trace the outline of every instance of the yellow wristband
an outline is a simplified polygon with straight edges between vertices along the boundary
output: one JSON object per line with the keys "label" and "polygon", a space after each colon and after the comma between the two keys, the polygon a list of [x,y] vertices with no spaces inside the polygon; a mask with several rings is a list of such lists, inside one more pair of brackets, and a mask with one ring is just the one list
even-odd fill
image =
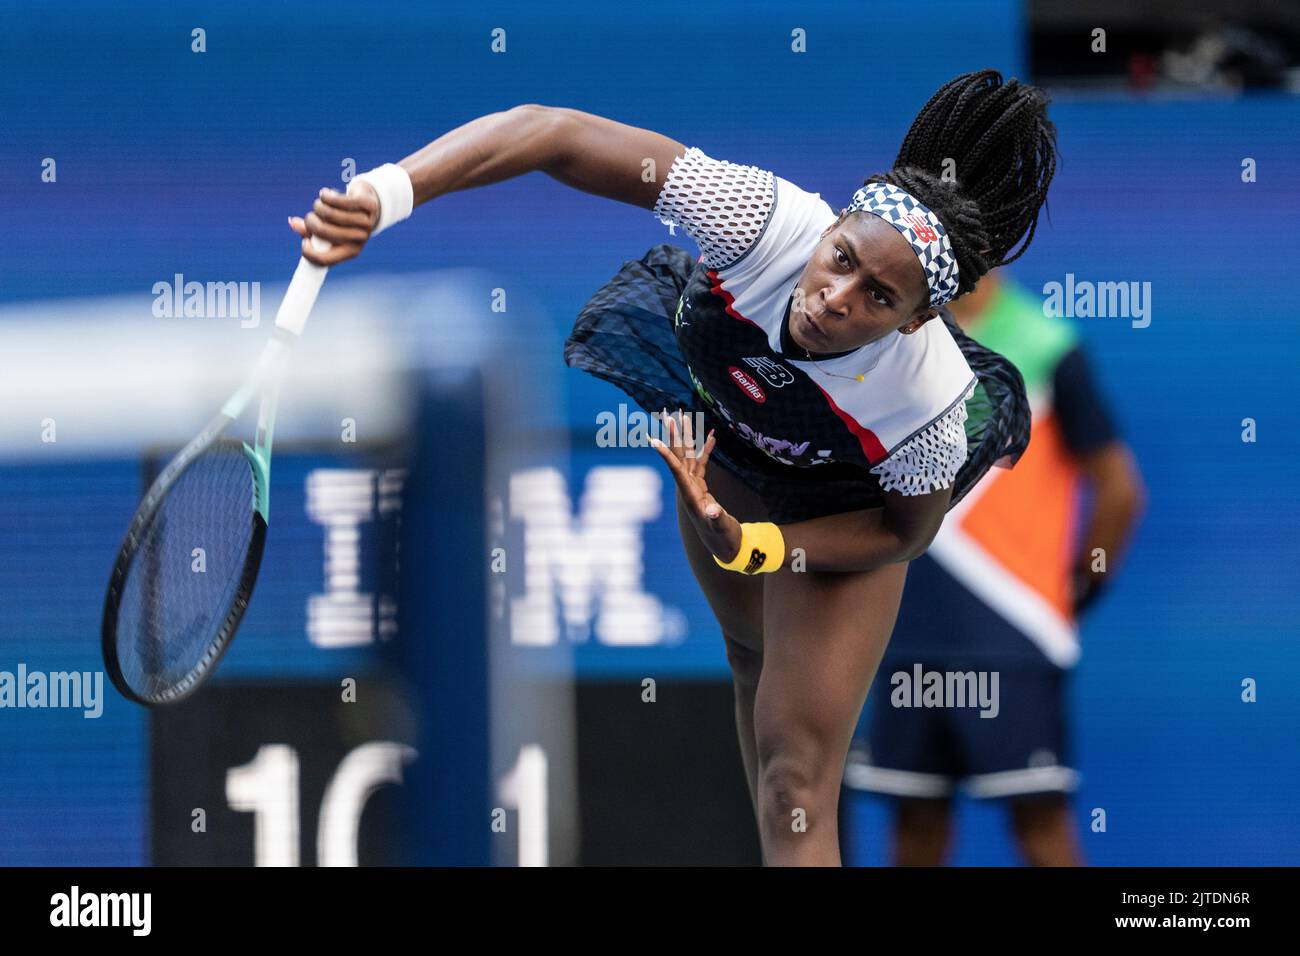
{"label": "yellow wristband", "polygon": [[723,562],[715,556],[714,561],[724,569],[750,575],[773,572],[781,568],[785,555],[785,545],[783,536],[778,526],[770,522],[741,523],[742,540],[738,554],[729,562]]}

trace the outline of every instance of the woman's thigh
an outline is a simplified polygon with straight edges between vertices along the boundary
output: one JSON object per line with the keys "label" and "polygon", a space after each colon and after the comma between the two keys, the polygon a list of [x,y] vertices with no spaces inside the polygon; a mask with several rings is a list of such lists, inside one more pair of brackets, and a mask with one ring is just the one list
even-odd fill
{"label": "woman's thigh", "polygon": [[[747,576],[720,568],[698,535],[679,496],[677,500],[678,524],[689,564],[725,636],[756,655],[762,655],[763,618],[763,576]],[[706,477],[709,490],[723,507],[739,521],[765,521],[767,515],[760,499],[737,479],[716,464],[708,463]]]}
{"label": "woman's thigh", "polygon": [[865,572],[793,572],[787,569],[764,577],[763,628],[764,663],[755,706],[755,729],[761,761],[769,758],[776,751],[788,750],[820,764],[826,755],[844,756],[871,683],[896,622],[908,564],[896,563]]}

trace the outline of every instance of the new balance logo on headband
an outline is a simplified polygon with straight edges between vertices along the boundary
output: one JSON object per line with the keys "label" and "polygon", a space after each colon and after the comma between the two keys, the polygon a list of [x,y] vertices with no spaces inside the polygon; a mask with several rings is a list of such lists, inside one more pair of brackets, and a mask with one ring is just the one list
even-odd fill
{"label": "new balance logo on headband", "polygon": [[906,238],[920,261],[930,293],[930,306],[938,307],[953,299],[959,287],[959,272],[957,262],[943,224],[930,209],[907,191],[888,183],[871,182],[856,191],[846,210],[852,212],[861,210],[881,218],[888,222]]}
{"label": "new balance logo on headband", "polygon": [[912,214],[904,217],[905,221],[909,223],[918,238],[926,242],[932,242],[938,239],[938,233],[927,223],[923,217],[915,214]]}

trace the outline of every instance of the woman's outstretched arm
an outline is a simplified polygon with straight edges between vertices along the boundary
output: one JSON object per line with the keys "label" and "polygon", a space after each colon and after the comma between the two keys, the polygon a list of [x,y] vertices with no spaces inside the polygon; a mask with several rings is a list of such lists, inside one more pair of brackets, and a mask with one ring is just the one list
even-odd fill
{"label": "woman's outstretched arm", "polygon": [[[669,137],[574,109],[527,104],[484,116],[450,131],[396,164],[409,176],[416,206],[448,193],[495,183],[539,170],[576,189],[646,208],[653,208],[672,161],[687,151],[685,146]],[[333,265],[358,255],[379,219],[379,199],[370,189],[344,194],[324,189],[305,218],[290,217],[289,224],[303,239],[303,256],[321,265]],[[326,253],[317,252],[306,239],[316,234],[334,244]]]}

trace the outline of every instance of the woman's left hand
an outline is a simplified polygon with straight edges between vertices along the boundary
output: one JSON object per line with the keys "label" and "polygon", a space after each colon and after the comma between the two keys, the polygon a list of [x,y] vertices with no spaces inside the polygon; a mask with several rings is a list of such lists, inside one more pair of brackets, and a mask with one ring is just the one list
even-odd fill
{"label": "woman's left hand", "polygon": [[679,427],[675,419],[666,415],[663,419],[668,439],[667,445],[657,439],[652,439],[652,444],[668,464],[676,482],[679,495],[685,503],[688,515],[704,543],[720,561],[729,562],[738,555],[741,544],[741,524],[725,510],[709,492],[705,478],[707,462],[715,444],[715,434],[711,430],[702,449],[696,455],[691,415],[682,413],[683,426]]}

